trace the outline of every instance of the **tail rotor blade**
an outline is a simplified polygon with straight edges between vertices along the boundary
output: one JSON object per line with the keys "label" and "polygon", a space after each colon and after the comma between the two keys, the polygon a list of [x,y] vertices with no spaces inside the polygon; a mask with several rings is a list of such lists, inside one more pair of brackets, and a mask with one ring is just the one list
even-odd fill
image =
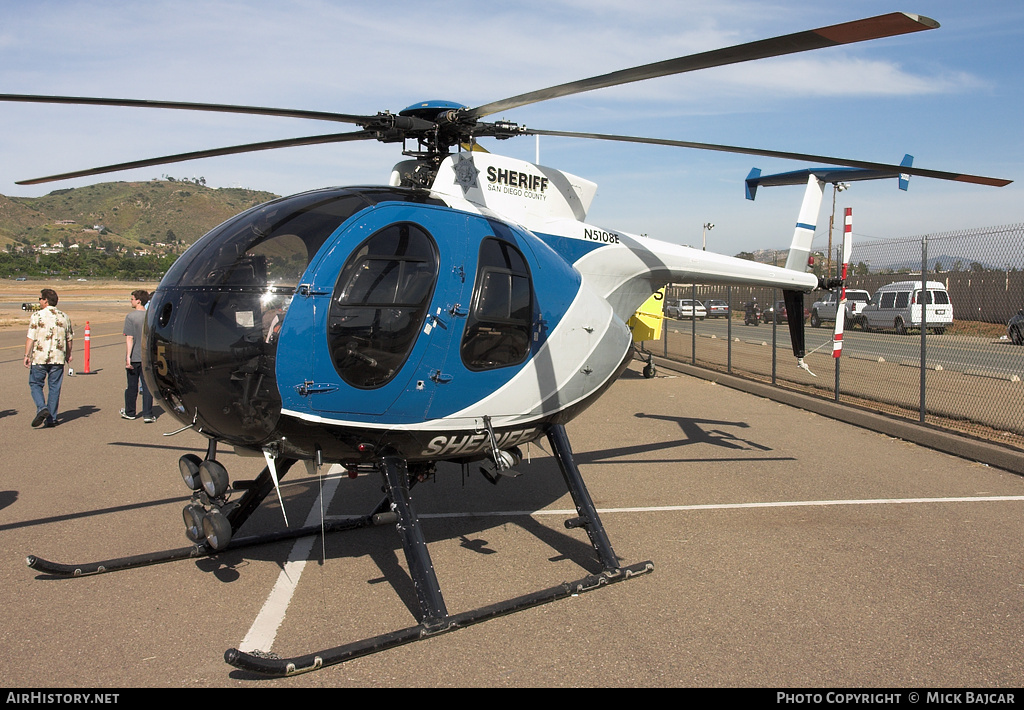
{"label": "tail rotor blade", "polygon": [[839,303],[836,316],[835,332],[833,338],[833,358],[840,358],[842,350],[846,300],[845,297],[845,288],[843,288],[844,293]]}
{"label": "tail rotor blade", "polygon": [[844,280],[847,276],[846,270],[848,266],[852,252],[852,208],[845,208],[844,225],[843,258],[843,270],[842,277]]}
{"label": "tail rotor blade", "polygon": [[840,288],[840,296],[837,308],[834,334],[833,339],[833,358],[841,357],[845,316],[847,303],[845,282],[847,277],[848,266],[852,250],[852,208],[845,208],[842,273],[841,274],[842,284]]}

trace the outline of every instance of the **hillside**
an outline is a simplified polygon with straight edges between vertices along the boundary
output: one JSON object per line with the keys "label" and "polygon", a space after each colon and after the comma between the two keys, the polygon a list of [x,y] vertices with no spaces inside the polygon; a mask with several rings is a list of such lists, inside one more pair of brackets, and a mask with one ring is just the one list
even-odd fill
{"label": "hillside", "polygon": [[9,252],[25,246],[58,245],[102,246],[128,252],[165,253],[192,243],[216,225],[245,209],[277,197],[271,193],[238,188],[213,188],[187,181],[154,180],[145,182],[112,182],[71,189],[58,189],[42,197],[30,198],[0,196],[0,250]]}

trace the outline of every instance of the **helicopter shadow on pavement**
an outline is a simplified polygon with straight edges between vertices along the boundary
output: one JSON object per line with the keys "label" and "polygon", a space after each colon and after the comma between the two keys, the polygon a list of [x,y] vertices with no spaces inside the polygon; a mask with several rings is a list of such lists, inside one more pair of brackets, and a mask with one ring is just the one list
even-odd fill
{"label": "helicopter shadow on pavement", "polygon": [[[427,542],[444,587],[458,588],[462,568],[452,566],[452,545],[447,545],[442,555],[437,553],[444,542],[458,541],[458,549],[488,558],[489,571],[496,576],[518,563],[520,551],[496,540],[510,540],[509,535],[497,531],[513,525],[540,542],[529,562],[538,566],[568,561],[584,570],[580,575],[600,573],[602,567],[584,534],[578,538],[547,526],[529,513],[545,508],[566,495],[565,509],[572,510],[572,503],[554,460],[546,457],[523,467],[523,475],[492,485],[474,471],[460,473],[460,467],[443,463],[434,479],[417,484],[412,491]],[[414,583],[408,573],[400,538],[392,522],[377,526],[328,534],[314,543],[310,559],[320,565],[364,558],[372,563],[374,573],[361,582],[372,587],[388,583],[414,618],[420,611]],[[239,579],[243,567],[255,561],[272,561],[282,568],[295,543],[285,542],[224,552],[194,561],[197,568],[228,584]],[[374,508],[382,494],[373,474],[350,481],[341,481],[328,517],[365,514]],[[238,535],[252,534],[247,526],[263,531],[283,528],[281,512],[272,494]],[[290,481],[292,488],[306,482],[308,490],[298,495],[287,494],[284,480],[281,484],[289,519],[316,503],[317,483],[299,479]],[[350,575],[350,568],[334,566],[328,573]],[[573,517],[575,512],[567,512],[565,518]]]}
{"label": "helicopter shadow on pavement", "polygon": [[[729,429],[746,429],[750,426],[747,422],[647,414],[639,411],[633,416],[639,419],[658,420],[677,423],[684,435],[680,438],[609,449],[575,453],[576,461],[581,464],[612,464],[625,463],[624,457],[637,456],[655,451],[667,451],[687,446],[703,444],[720,449],[739,452],[771,452],[771,447],[741,437]],[[658,459],[636,458],[631,463],[690,463],[712,461],[769,461],[795,460],[790,456],[751,456],[747,455],[725,458],[710,455],[685,458]]]}
{"label": "helicopter shadow on pavement", "polygon": [[[0,532],[89,518],[97,516],[112,515],[126,512],[141,511],[146,511],[151,508],[157,508],[161,506],[187,502],[188,496],[183,496],[179,498],[169,498],[152,500],[122,505],[116,505],[105,508],[101,508],[26,520],[22,520],[0,525]],[[0,510],[16,502],[19,495],[17,491],[0,491]]]}
{"label": "helicopter shadow on pavement", "polygon": [[[494,573],[499,573],[519,557],[513,551],[497,545],[486,533],[513,525],[528,534],[553,554],[543,554],[529,562],[539,565],[569,561],[589,574],[600,572],[600,563],[585,536],[575,537],[545,524],[529,512],[541,510],[565,498],[561,507],[571,511],[573,504],[553,458],[545,453],[521,467],[522,475],[514,479],[501,479],[496,486],[486,482],[473,465],[463,469],[451,464],[440,464],[436,476],[414,487],[413,494],[429,546],[458,539],[460,548],[488,557]],[[766,456],[772,448],[738,435],[735,431],[750,428],[747,422],[645,414],[641,412],[635,418],[675,422],[683,433],[680,438],[611,449],[573,452],[578,464],[697,463],[711,461],[738,461],[793,460],[792,456]],[[415,588],[406,568],[400,538],[391,524],[378,527],[331,534],[326,541],[316,543],[318,563],[357,558],[368,558],[379,573],[365,580],[368,585],[390,584],[413,617],[419,610]],[[238,579],[241,567],[257,560],[276,562],[282,566],[291,549],[291,542],[229,552],[196,561],[197,567],[227,583]],[[360,515],[372,510],[381,497],[379,481],[369,474],[354,481],[341,481],[329,515]],[[697,443],[738,454],[724,458],[712,455],[655,460],[643,456],[651,452],[676,450]],[[270,496],[249,524],[278,530],[283,524],[277,502]],[[299,499],[309,498],[303,509],[310,508],[317,486],[299,475],[281,488],[307,486],[304,495],[285,495],[286,510],[299,510]],[[454,571],[438,564],[438,576],[450,579]]]}

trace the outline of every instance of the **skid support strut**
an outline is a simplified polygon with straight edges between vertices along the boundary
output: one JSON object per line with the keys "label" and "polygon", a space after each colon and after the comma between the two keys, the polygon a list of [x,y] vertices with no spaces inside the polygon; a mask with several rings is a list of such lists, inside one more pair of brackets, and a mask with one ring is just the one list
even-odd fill
{"label": "skid support strut", "polygon": [[421,623],[428,628],[442,627],[448,614],[422,529],[414,508],[410,491],[408,469],[404,459],[386,455],[381,461],[381,469],[384,479],[386,493],[391,502],[392,511],[398,516],[396,526],[402,538],[403,547],[421,610]]}
{"label": "skid support strut", "polygon": [[589,591],[651,571],[654,567],[649,561],[628,566],[620,567],[573,457],[564,427],[553,426],[548,435],[560,469],[576,505],[579,517],[566,522],[568,528],[582,527],[586,530],[603,569],[600,573],[470,611],[450,615],[447,610],[410,492],[410,479],[406,461],[398,457],[385,455],[378,462],[391,510],[397,518],[397,526],[420,605],[420,623],[411,627],[317,652],[290,658],[281,658],[258,652],[250,653],[231,648],[225,654],[225,661],[240,669],[264,675],[289,676],[312,671],[498,617]]}
{"label": "skid support strut", "polygon": [[579,517],[565,521],[566,528],[583,527],[586,531],[602,565],[604,570],[613,570],[618,568],[618,559],[613,550],[589,493],[573,457],[570,443],[563,425],[554,425],[548,433],[548,438],[558,465],[575,504]]}

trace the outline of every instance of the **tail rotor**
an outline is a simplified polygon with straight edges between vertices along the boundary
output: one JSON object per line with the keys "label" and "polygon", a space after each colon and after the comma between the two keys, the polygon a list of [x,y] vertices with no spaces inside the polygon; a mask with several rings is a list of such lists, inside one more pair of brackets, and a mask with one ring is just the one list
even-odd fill
{"label": "tail rotor", "polygon": [[847,300],[845,283],[847,278],[849,261],[852,250],[852,208],[846,207],[845,212],[842,267],[839,299],[837,307],[833,340],[833,357],[837,359],[841,357]]}

